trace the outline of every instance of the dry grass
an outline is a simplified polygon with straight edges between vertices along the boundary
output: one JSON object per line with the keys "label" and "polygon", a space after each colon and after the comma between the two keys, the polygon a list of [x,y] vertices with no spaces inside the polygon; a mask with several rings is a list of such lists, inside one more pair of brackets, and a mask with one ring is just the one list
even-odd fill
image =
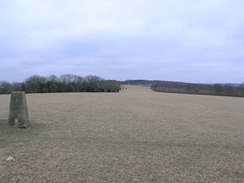
{"label": "dry grass", "polygon": [[[238,98],[207,96],[157,93],[145,87],[139,87],[127,86],[127,90],[117,93],[32,94],[27,96],[27,100],[31,125],[29,129],[10,128],[7,123],[10,95],[0,95],[0,182],[32,183],[47,182],[166,182],[244,182],[244,98]],[[15,158],[15,162],[7,162],[6,158],[11,155]]]}

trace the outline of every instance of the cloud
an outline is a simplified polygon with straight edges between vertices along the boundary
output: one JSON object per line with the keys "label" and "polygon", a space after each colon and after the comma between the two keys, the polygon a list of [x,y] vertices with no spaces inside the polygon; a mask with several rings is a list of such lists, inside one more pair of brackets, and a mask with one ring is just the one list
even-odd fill
{"label": "cloud", "polygon": [[242,82],[243,78],[242,72],[244,55],[243,50],[244,13],[242,9],[244,1],[214,0],[202,0],[196,1],[190,0],[182,1],[174,0],[170,1],[162,0],[149,1],[145,0],[122,1],[110,0],[65,0],[61,1],[37,0],[28,0],[10,1],[2,0],[0,4],[0,66],[5,71],[0,73],[0,80],[17,80],[35,74],[44,75],[69,73],[83,75],[93,74],[112,79],[152,79],[175,80],[194,82]]}

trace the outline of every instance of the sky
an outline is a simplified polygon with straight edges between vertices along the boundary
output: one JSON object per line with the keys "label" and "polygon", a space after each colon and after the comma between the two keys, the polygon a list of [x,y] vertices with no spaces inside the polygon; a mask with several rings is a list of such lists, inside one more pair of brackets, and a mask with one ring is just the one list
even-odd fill
{"label": "sky", "polygon": [[244,76],[244,0],[239,0],[0,0],[0,81],[21,82],[33,75],[48,76],[53,74],[58,76],[62,74],[73,74],[81,76],[94,75],[107,79],[113,79],[123,81],[129,79],[137,79],[158,80],[177,81],[197,83],[243,83]]}

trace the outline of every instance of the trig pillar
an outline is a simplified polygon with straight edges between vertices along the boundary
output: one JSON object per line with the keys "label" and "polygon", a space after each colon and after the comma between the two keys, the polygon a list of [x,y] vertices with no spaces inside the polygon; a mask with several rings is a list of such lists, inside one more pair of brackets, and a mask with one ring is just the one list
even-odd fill
{"label": "trig pillar", "polygon": [[11,93],[11,98],[9,112],[9,117],[8,121],[9,125],[18,127],[23,128],[28,128],[29,126],[29,119],[27,105],[26,99],[25,92],[19,91],[15,91]]}

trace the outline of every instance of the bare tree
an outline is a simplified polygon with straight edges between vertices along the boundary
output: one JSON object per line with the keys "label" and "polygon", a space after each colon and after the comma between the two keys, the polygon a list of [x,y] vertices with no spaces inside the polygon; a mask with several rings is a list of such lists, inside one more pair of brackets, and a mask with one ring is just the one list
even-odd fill
{"label": "bare tree", "polygon": [[11,83],[10,83],[6,81],[1,81],[0,84],[0,94],[7,94],[11,93],[12,89],[12,87]]}

